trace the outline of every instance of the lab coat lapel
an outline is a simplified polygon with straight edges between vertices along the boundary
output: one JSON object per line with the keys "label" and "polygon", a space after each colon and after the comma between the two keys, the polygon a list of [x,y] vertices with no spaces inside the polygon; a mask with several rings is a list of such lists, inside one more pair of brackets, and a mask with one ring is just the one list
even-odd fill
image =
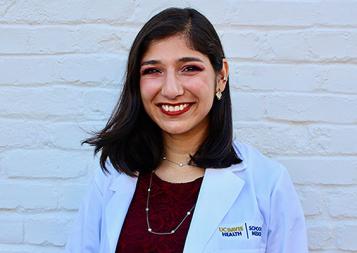
{"label": "lab coat lapel", "polygon": [[237,175],[233,172],[240,169],[233,170],[231,169],[206,169],[205,175],[202,184],[190,226],[190,228],[186,239],[184,251],[185,253],[198,252],[203,252],[208,241],[218,226],[237,198],[243,187],[244,181]]}
{"label": "lab coat lapel", "polygon": [[133,178],[126,175],[123,173],[118,175],[116,179],[111,183],[110,189],[114,192],[106,207],[105,212],[106,225],[107,229],[107,234],[110,250],[108,253],[115,253],[117,243],[122,226],[130,204],[135,190],[137,181],[137,177]]}

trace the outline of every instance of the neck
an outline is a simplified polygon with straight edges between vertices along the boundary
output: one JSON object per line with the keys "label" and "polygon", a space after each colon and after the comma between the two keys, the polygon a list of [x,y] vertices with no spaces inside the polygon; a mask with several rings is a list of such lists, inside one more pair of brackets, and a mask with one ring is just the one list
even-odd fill
{"label": "neck", "polygon": [[207,127],[199,127],[201,128],[196,128],[191,131],[187,133],[179,134],[171,134],[164,132],[163,136],[164,146],[164,151],[167,158],[171,160],[183,162],[190,158],[188,156],[195,154],[201,143],[202,143],[206,136],[207,131]]}
{"label": "neck", "polygon": [[[179,163],[187,164],[190,159],[190,155],[194,155],[198,148],[206,136],[207,130],[206,126],[201,128],[196,128],[195,130],[188,133],[180,134],[179,135],[175,134],[163,133],[164,147],[165,156],[170,160]],[[167,161],[163,161],[157,169],[156,172],[157,175],[164,180],[171,182],[188,182],[194,180],[199,177],[203,176],[204,172],[204,168],[197,167],[188,165],[181,167],[175,164],[171,163]]]}

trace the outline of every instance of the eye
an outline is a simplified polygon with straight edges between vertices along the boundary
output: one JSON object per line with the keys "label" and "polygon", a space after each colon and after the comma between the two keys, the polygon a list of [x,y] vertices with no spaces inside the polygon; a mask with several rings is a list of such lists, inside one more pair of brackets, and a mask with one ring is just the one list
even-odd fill
{"label": "eye", "polygon": [[160,70],[156,68],[148,68],[144,69],[141,73],[143,75],[147,75],[151,74],[160,73]]}
{"label": "eye", "polygon": [[188,65],[190,66],[185,66],[182,71],[185,72],[190,72],[201,71],[202,69],[203,68],[193,65]]}

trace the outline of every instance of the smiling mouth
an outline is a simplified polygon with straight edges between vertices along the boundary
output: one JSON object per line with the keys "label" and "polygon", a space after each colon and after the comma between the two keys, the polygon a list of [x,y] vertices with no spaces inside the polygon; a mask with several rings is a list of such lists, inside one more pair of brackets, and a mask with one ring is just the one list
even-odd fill
{"label": "smiling mouth", "polygon": [[172,105],[162,104],[161,107],[164,111],[169,112],[178,112],[183,110],[190,105],[188,104]]}
{"label": "smiling mouth", "polygon": [[176,105],[168,104],[160,104],[159,106],[162,112],[166,114],[171,116],[178,115],[182,114],[188,111],[190,108],[192,104],[188,103],[183,103],[181,104],[174,104]]}

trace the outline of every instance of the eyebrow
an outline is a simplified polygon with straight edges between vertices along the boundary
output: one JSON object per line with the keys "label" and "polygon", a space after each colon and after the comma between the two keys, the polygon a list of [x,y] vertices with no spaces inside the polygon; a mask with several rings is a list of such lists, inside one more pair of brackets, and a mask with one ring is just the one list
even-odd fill
{"label": "eyebrow", "polygon": [[[183,57],[179,59],[178,62],[183,62],[181,63],[190,62],[194,61],[192,62],[198,61],[196,62],[200,62],[204,63],[203,62],[201,59],[194,57]],[[148,65],[152,65],[159,64],[162,62],[158,60],[147,60],[149,61],[144,61],[141,65],[141,66]]]}

